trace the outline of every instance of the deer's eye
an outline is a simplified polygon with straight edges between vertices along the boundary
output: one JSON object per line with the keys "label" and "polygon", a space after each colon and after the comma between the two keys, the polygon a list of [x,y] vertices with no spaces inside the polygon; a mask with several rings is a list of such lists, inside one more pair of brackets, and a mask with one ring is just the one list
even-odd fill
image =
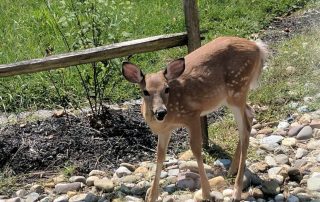
{"label": "deer's eye", "polygon": [[168,94],[170,90],[170,88],[168,87],[165,88],[165,93]]}
{"label": "deer's eye", "polygon": [[147,90],[143,90],[144,97],[145,96],[150,96],[149,92]]}

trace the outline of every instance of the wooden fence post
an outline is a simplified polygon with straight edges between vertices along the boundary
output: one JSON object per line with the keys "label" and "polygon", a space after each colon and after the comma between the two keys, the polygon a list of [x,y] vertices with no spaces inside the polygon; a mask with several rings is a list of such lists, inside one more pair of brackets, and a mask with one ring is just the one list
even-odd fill
{"label": "wooden fence post", "polygon": [[[201,40],[200,33],[199,20],[198,11],[197,0],[183,0],[184,6],[185,22],[187,30],[188,40],[188,51],[189,53],[193,51],[201,46]],[[203,140],[203,146],[204,148],[208,148],[209,144],[208,135],[208,127],[207,118],[208,117],[205,116],[201,117],[201,129]]]}

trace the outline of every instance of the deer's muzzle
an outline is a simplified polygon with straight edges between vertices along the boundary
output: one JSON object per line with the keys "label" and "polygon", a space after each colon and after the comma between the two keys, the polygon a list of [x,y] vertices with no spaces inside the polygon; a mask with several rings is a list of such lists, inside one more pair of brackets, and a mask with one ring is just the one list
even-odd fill
{"label": "deer's muzzle", "polygon": [[164,108],[160,108],[156,110],[155,115],[155,116],[158,121],[162,121],[165,117],[167,113],[167,110]]}

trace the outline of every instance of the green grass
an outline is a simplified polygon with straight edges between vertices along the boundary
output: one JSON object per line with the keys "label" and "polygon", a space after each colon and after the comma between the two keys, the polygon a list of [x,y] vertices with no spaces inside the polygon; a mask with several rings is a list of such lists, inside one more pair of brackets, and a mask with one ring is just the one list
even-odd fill
{"label": "green grass", "polygon": [[[45,49],[49,46],[54,47],[54,53],[63,53],[68,51],[54,19],[59,23],[67,41],[71,46],[78,42],[75,36],[79,31],[78,27],[72,20],[74,13],[61,8],[61,2],[65,2],[68,7],[70,0],[60,1],[51,1],[50,7],[53,12],[49,11],[44,1],[29,0],[31,1],[3,0],[0,4],[2,15],[0,21],[0,34],[1,38],[0,51],[0,64],[10,63],[28,59],[45,57]],[[12,77],[0,79],[0,111],[14,112],[42,108],[53,108],[67,103],[69,107],[76,107],[86,102],[85,95],[79,76],[74,67],[67,69]],[[156,0],[150,1],[146,0],[126,1],[116,2],[109,10],[98,9],[96,12],[103,16],[108,16],[111,20],[111,26],[102,29],[102,39],[104,44],[162,34],[185,31],[182,1],[174,1]],[[198,0],[199,7],[201,28],[209,30],[206,36],[206,42],[220,35],[233,35],[248,37],[253,33],[258,32],[266,26],[274,16],[281,15],[291,10],[304,5],[308,0],[223,0]],[[147,72],[158,70],[164,66],[168,60],[186,55],[186,48],[173,48],[173,49],[137,55],[133,56],[132,61],[137,63]],[[120,77],[120,60],[115,60],[116,66],[112,73],[113,80],[108,87],[106,93],[112,102],[138,97],[138,91]],[[90,65],[82,65],[80,69],[84,76],[90,71]],[[80,20],[84,25],[88,17],[77,9]]]}

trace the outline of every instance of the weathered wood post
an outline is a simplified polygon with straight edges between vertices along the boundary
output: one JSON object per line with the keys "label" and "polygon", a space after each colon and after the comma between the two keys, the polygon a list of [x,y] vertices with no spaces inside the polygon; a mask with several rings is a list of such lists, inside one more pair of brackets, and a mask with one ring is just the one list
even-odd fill
{"label": "weathered wood post", "polygon": [[[201,41],[199,23],[197,0],[183,0],[184,6],[185,22],[187,30],[188,40],[188,51],[189,53],[193,51],[201,46]],[[201,117],[201,126],[203,141],[203,146],[204,148],[208,148],[209,144],[208,137],[208,129],[207,118],[208,117],[205,116]]]}

